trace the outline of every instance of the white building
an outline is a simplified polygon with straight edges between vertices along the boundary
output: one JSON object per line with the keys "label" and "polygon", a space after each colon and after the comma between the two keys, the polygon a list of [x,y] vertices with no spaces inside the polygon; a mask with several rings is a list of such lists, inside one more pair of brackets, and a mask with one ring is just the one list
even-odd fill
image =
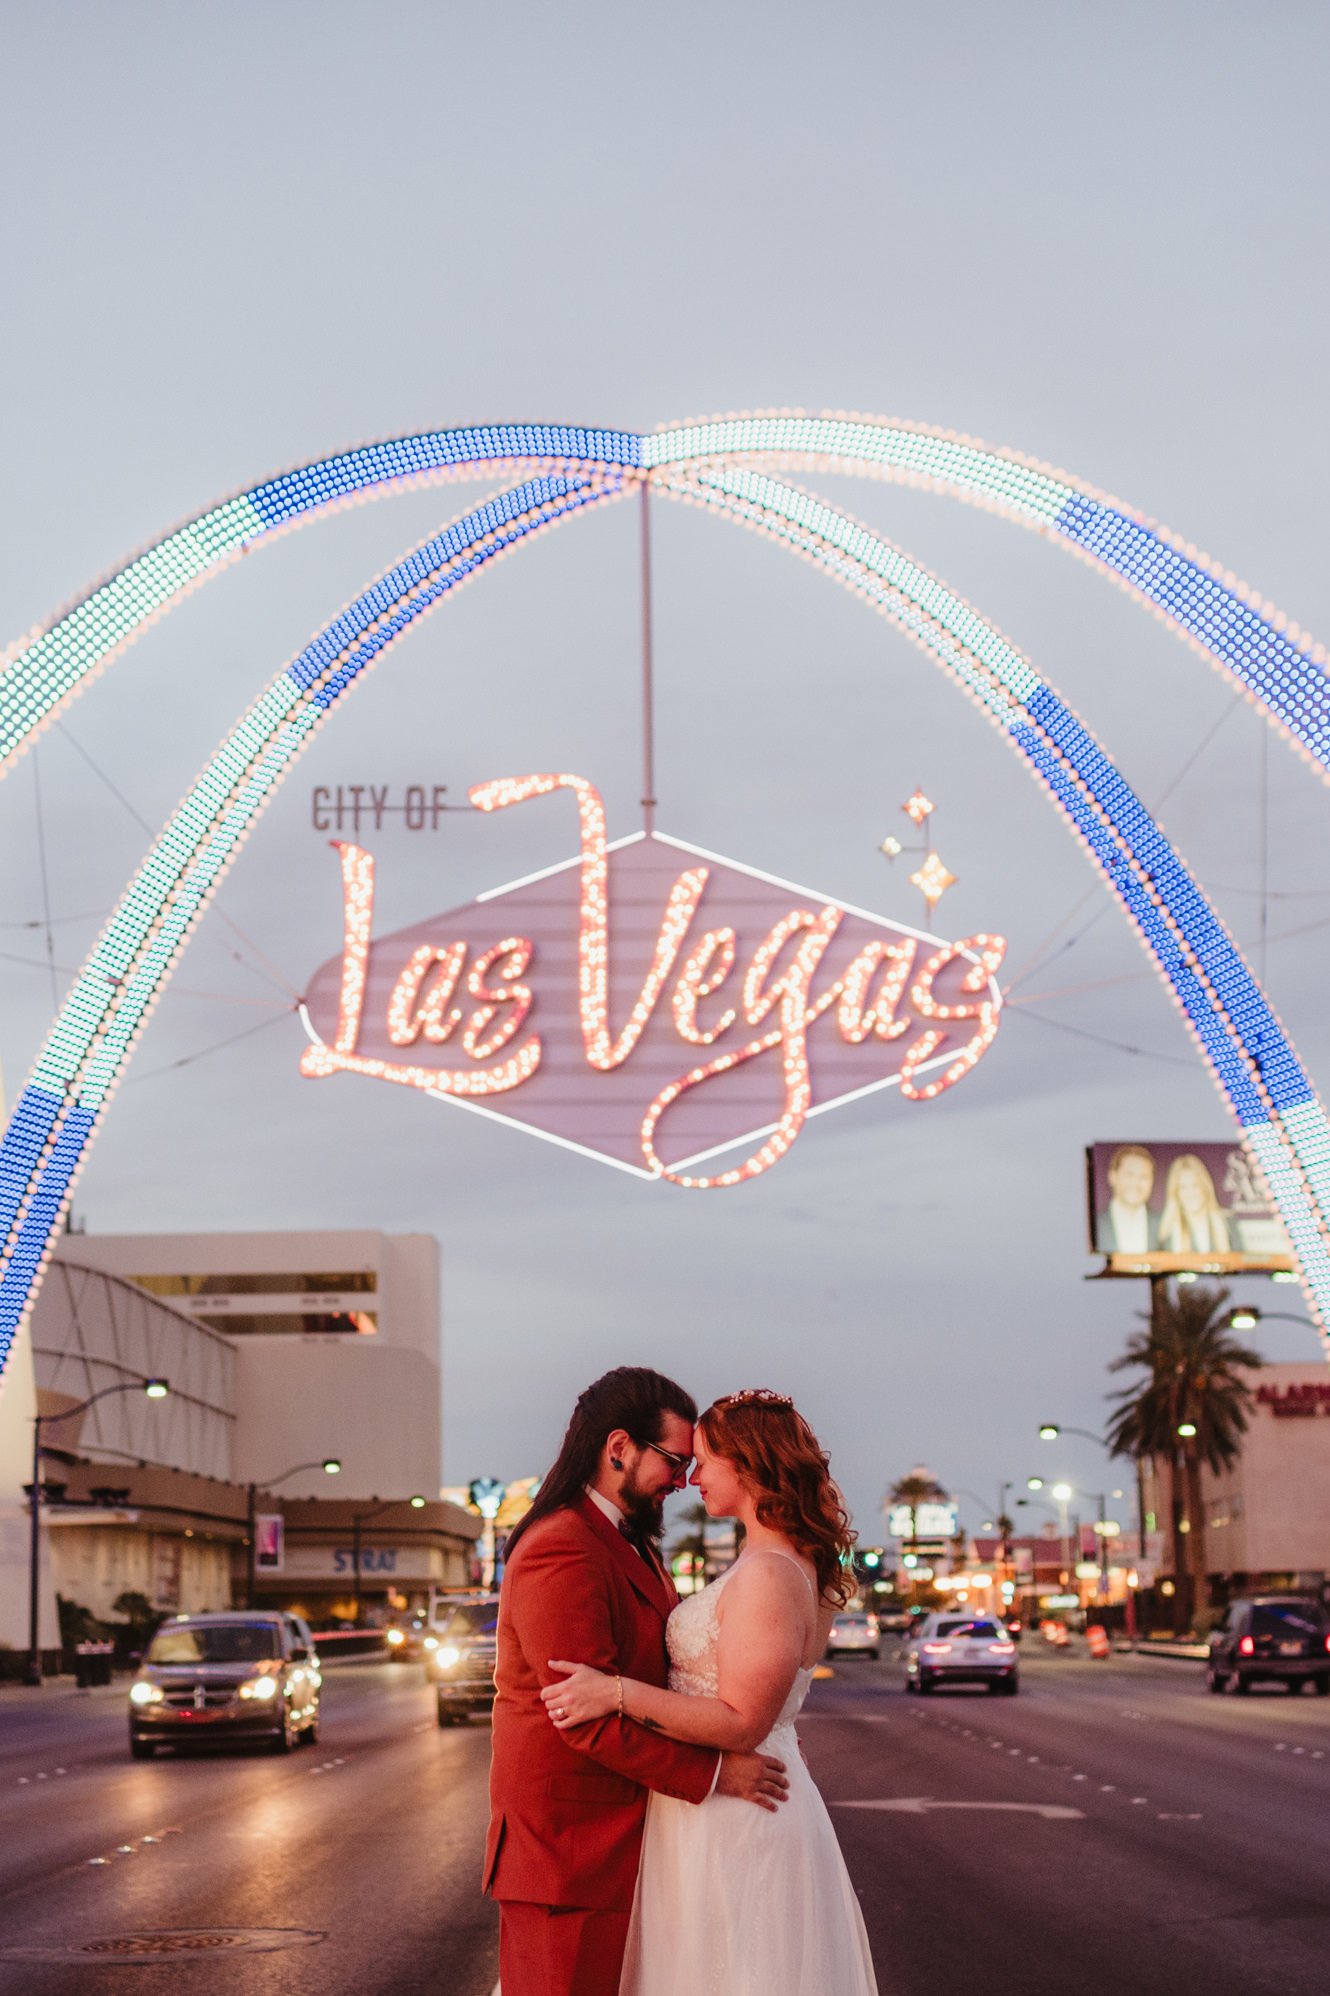
{"label": "white building", "polygon": [[[34,1329],[39,1385],[73,1393],[68,1361],[60,1378],[45,1376],[40,1352],[67,1346],[79,1293],[71,1283],[75,1268],[117,1277],[223,1337],[229,1352],[231,1433],[229,1466],[209,1464],[207,1472],[266,1485],[281,1477],[285,1496],[325,1496],[328,1484],[318,1467],[287,1479],[283,1472],[297,1464],[338,1457],[343,1465],[342,1488],[361,1494],[436,1493],[442,1483],[439,1246],[431,1235],[396,1236],[370,1230],[206,1234],[68,1235],[61,1238],[40,1299]],[[106,1405],[105,1420],[127,1419],[125,1396]],[[176,1466],[202,1470],[204,1463],[187,1459]],[[163,1357],[156,1368],[170,1377],[171,1366]],[[158,1450],[134,1449],[162,1461]]]}

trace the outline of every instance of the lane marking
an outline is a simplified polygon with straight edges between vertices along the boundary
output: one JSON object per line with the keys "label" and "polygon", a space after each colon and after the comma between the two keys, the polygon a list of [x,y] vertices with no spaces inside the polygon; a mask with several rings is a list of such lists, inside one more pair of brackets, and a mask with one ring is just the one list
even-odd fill
{"label": "lane marking", "polygon": [[845,1809],[921,1814],[937,1810],[990,1811],[1032,1814],[1048,1820],[1084,1820],[1084,1813],[1078,1809],[1061,1805],[1002,1801],[939,1801],[924,1797],[834,1802],[832,1806]]}

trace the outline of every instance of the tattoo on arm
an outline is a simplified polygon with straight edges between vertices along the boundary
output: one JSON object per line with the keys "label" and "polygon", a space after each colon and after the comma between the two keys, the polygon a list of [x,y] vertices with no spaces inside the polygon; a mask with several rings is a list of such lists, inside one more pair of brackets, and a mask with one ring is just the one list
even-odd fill
{"label": "tattoo on arm", "polygon": [[644,1716],[638,1721],[643,1727],[654,1731],[663,1732],[664,1728],[659,1722],[652,1718]]}

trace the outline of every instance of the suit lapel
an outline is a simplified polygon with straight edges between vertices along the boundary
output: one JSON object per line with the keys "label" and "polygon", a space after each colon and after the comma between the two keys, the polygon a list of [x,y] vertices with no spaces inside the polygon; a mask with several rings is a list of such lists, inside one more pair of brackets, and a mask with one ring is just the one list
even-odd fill
{"label": "suit lapel", "polygon": [[576,1508],[588,1527],[609,1552],[636,1591],[666,1618],[678,1599],[656,1559],[645,1559],[588,1499],[582,1497]]}

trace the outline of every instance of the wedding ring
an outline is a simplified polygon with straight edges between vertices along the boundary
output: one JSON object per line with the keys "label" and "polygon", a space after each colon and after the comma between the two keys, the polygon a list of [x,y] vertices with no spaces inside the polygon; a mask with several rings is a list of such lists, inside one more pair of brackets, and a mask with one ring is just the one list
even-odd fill
{"label": "wedding ring", "polygon": [[555,1708],[555,1716],[560,1719],[566,1718],[566,1713],[564,1708]]}

